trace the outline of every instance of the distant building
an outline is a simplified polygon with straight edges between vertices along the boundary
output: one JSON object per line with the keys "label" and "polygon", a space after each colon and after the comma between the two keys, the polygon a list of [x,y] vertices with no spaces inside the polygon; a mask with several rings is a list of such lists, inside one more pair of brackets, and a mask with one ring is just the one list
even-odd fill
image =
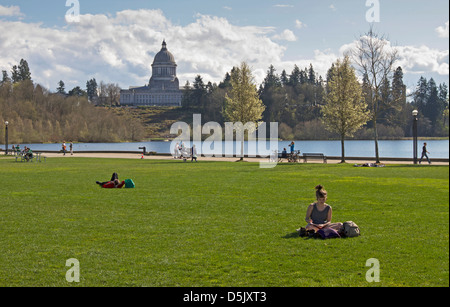
{"label": "distant building", "polygon": [[131,87],[127,90],[120,90],[120,105],[137,106],[181,106],[182,96],[182,92],[179,87],[179,81],[176,75],[176,69],[177,65],[172,54],[168,51],[167,46],[165,41],[163,41],[161,50],[155,56],[152,66],[152,77],[150,78],[148,86],[138,87]]}

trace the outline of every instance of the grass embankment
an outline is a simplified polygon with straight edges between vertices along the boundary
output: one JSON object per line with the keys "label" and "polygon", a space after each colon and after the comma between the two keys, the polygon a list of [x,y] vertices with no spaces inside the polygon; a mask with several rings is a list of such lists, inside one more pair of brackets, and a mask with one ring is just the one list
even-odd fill
{"label": "grass embankment", "polygon": [[[260,169],[258,163],[199,162],[189,163],[174,161],[77,158],[51,158],[45,163],[17,163],[4,157],[0,161],[0,230],[0,286],[295,286],[449,286],[449,166],[402,166],[390,165],[383,168],[357,168],[349,165],[317,164],[279,165],[273,169]],[[334,221],[354,220],[361,228],[362,237],[326,240],[299,238],[294,230],[302,224],[307,207],[314,199],[314,186],[320,183],[329,191],[328,203],[333,207]],[[115,170],[122,179],[131,178],[136,182],[136,189],[101,189],[95,184],[96,180],[108,180]],[[68,269],[65,265],[68,258],[77,258],[80,263],[81,283],[69,284],[64,277]],[[369,268],[365,266],[368,258],[377,258],[380,263],[380,283],[367,283],[365,276]]]}
{"label": "grass embankment", "polygon": [[140,107],[136,108],[110,108],[116,115],[123,116],[130,116],[135,120],[140,122],[145,129],[144,136],[146,140],[164,140],[174,138],[176,135],[170,135],[170,127],[176,122],[180,121],[188,123],[192,123],[193,111],[188,111],[179,107]]}

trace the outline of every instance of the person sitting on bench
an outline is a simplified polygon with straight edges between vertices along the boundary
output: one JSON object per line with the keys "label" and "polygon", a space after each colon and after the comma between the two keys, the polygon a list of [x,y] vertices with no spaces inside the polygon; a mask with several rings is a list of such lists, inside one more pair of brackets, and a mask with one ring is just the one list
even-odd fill
{"label": "person sitting on bench", "polygon": [[114,172],[112,175],[111,179],[110,181],[102,182],[97,181],[95,182],[103,188],[121,188],[125,185],[125,181],[119,181],[118,176],[118,174]]}
{"label": "person sitting on bench", "polygon": [[25,158],[27,162],[31,159],[33,158],[33,152],[32,152],[31,148],[26,148],[26,151],[24,153],[24,158]]}

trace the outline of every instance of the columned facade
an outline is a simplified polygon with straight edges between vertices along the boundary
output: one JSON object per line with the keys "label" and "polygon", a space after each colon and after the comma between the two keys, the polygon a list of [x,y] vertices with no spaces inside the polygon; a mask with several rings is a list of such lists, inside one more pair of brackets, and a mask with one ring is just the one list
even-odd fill
{"label": "columned facade", "polygon": [[120,101],[121,105],[138,106],[181,106],[182,92],[179,87],[179,81],[176,75],[176,69],[177,65],[172,54],[168,51],[166,42],[163,41],[161,50],[155,56],[152,66],[152,77],[150,78],[148,86],[138,87],[131,87],[127,90],[121,90],[120,97]]}

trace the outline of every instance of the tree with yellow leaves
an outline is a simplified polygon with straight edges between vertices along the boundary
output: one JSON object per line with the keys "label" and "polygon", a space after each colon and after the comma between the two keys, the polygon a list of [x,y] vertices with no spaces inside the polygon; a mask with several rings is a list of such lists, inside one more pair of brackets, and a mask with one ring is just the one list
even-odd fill
{"label": "tree with yellow leaves", "polygon": [[[255,131],[249,131],[250,127],[247,123],[254,123],[253,127],[257,127],[258,123],[262,118],[262,115],[265,109],[265,106],[259,98],[258,92],[250,68],[247,63],[242,62],[240,66],[232,69],[231,76],[231,87],[230,96],[226,93],[226,103],[224,111],[224,117],[231,122],[236,123],[241,123],[246,126],[241,126],[246,129],[249,134]],[[243,158],[243,145],[244,141],[243,136],[243,131],[239,131],[241,136],[241,161]],[[239,127],[236,124],[235,127]]]}
{"label": "tree with yellow leaves", "polygon": [[344,142],[346,137],[351,136],[365,124],[370,118],[368,109],[362,94],[362,88],[358,81],[354,70],[351,66],[349,57],[347,55],[342,61],[338,60],[330,70],[326,98],[326,103],[322,108],[322,120],[328,130],[339,133],[341,141],[341,163],[345,163],[345,155]]}

